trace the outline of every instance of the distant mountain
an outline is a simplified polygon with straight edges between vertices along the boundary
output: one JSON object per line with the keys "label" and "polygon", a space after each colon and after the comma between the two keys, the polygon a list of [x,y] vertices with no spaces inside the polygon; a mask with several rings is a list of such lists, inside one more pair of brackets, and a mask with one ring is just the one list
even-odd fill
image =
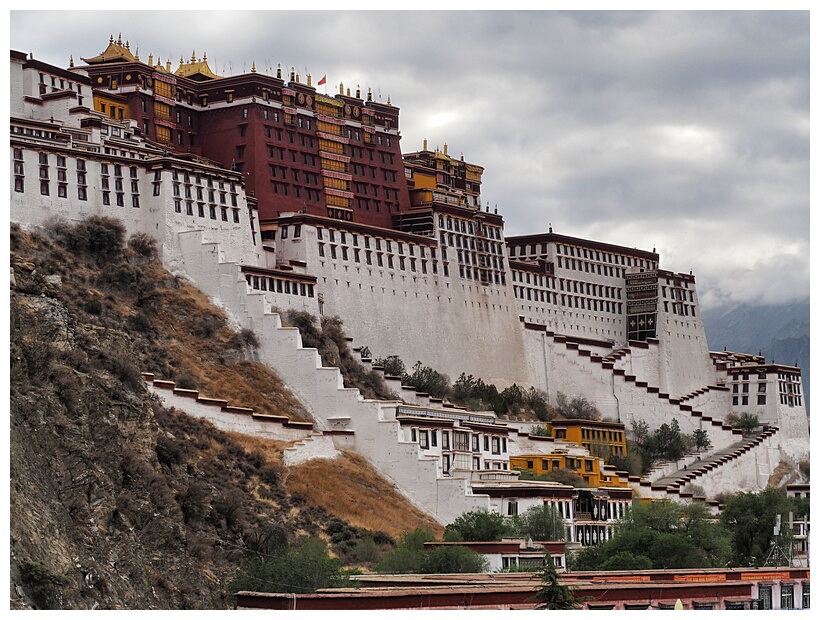
{"label": "distant mountain", "polygon": [[810,300],[806,299],[802,301],[779,305],[751,305],[746,303],[703,310],[702,317],[710,350],[724,350],[756,354],[761,353],[770,362],[799,366],[801,368],[807,408],[809,404],[810,384]]}

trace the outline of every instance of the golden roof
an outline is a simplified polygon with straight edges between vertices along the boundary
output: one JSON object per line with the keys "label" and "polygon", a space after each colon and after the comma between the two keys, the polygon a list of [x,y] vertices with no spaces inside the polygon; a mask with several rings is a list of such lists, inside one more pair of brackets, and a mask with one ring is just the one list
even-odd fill
{"label": "golden roof", "polygon": [[115,42],[112,34],[107,47],[99,56],[91,58],[81,58],[86,64],[100,64],[108,62],[132,62],[136,60],[135,56],[130,51],[130,46],[127,41],[123,46],[121,34]]}
{"label": "golden roof", "polygon": [[203,55],[201,60],[196,59],[195,53],[193,52],[189,63],[185,64],[181,58],[180,63],[180,67],[174,72],[177,76],[196,79],[196,75],[200,79],[204,78],[211,79],[219,79],[220,77],[212,72],[207,62],[207,54]]}

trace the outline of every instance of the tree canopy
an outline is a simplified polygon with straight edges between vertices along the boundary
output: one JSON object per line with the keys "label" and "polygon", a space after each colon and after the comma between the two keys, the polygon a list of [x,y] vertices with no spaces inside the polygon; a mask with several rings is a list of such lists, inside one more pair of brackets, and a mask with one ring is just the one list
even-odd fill
{"label": "tree canopy", "polygon": [[482,510],[477,510],[464,513],[445,528],[444,539],[449,542],[470,541],[498,541],[509,531],[503,515]]}
{"label": "tree canopy", "polygon": [[789,511],[796,516],[809,515],[810,506],[807,498],[788,498],[784,490],[770,488],[760,493],[739,493],[727,499],[721,515],[721,522],[730,532],[733,551],[731,561],[734,566],[759,566],[763,564],[774,540],[773,532],[778,514],[781,515],[781,543],[788,544],[790,535],[787,525]]}
{"label": "tree canopy", "polygon": [[683,504],[675,502],[658,501],[647,505],[636,504],[617,525],[615,535],[603,544],[585,548],[572,559],[575,570],[630,570],[676,568],[715,567],[725,566],[731,552],[730,539],[727,532],[711,516],[707,507],[699,503]]}

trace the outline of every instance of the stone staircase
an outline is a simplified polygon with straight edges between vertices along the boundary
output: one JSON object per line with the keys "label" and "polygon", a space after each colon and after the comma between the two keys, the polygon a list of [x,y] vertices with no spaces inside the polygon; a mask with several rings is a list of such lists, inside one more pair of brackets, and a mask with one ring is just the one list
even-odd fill
{"label": "stone staircase", "polygon": [[[225,262],[217,243],[204,241],[200,230],[179,232],[180,260],[176,267],[226,312],[237,327],[252,329],[259,340],[258,361],[274,369],[311,414],[316,433],[332,436],[336,449],[353,449],[365,458],[413,504],[443,523],[448,523],[466,511],[489,508],[489,497],[472,494],[469,476],[441,476],[439,459],[422,456],[418,443],[404,440],[395,414],[401,401],[366,400],[356,388],[345,388],[339,368],[324,366],[316,349],[303,347],[298,328],[283,326],[280,316],[273,311],[264,293],[248,288],[239,263]],[[301,446],[303,456],[310,453],[327,454],[329,449],[314,438]],[[437,405],[435,400],[410,388],[400,390],[403,397],[412,390],[417,403]]]}

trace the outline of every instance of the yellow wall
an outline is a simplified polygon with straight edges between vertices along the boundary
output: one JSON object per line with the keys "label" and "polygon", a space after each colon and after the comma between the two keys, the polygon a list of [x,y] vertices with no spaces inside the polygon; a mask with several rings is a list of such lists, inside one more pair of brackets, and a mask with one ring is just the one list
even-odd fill
{"label": "yellow wall", "polygon": [[573,456],[564,454],[552,453],[548,454],[538,454],[510,456],[510,469],[516,469],[530,471],[537,475],[547,474],[556,469],[563,469],[571,471],[581,476],[586,483],[594,487],[604,486],[627,487],[627,483],[621,481],[617,476],[601,475],[601,459],[588,456]]}
{"label": "yellow wall", "polygon": [[579,421],[579,423],[556,428],[551,425],[547,425],[555,439],[570,442],[585,448],[594,454],[604,456],[609,453],[619,455],[626,455],[626,440],[624,430],[597,425],[592,421]]}
{"label": "yellow wall", "polygon": [[111,118],[118,120],[121,120],[128,117],[127,108],[120,102],[100,97],[95,94],[93,99],[94,110],[105,114]]}

